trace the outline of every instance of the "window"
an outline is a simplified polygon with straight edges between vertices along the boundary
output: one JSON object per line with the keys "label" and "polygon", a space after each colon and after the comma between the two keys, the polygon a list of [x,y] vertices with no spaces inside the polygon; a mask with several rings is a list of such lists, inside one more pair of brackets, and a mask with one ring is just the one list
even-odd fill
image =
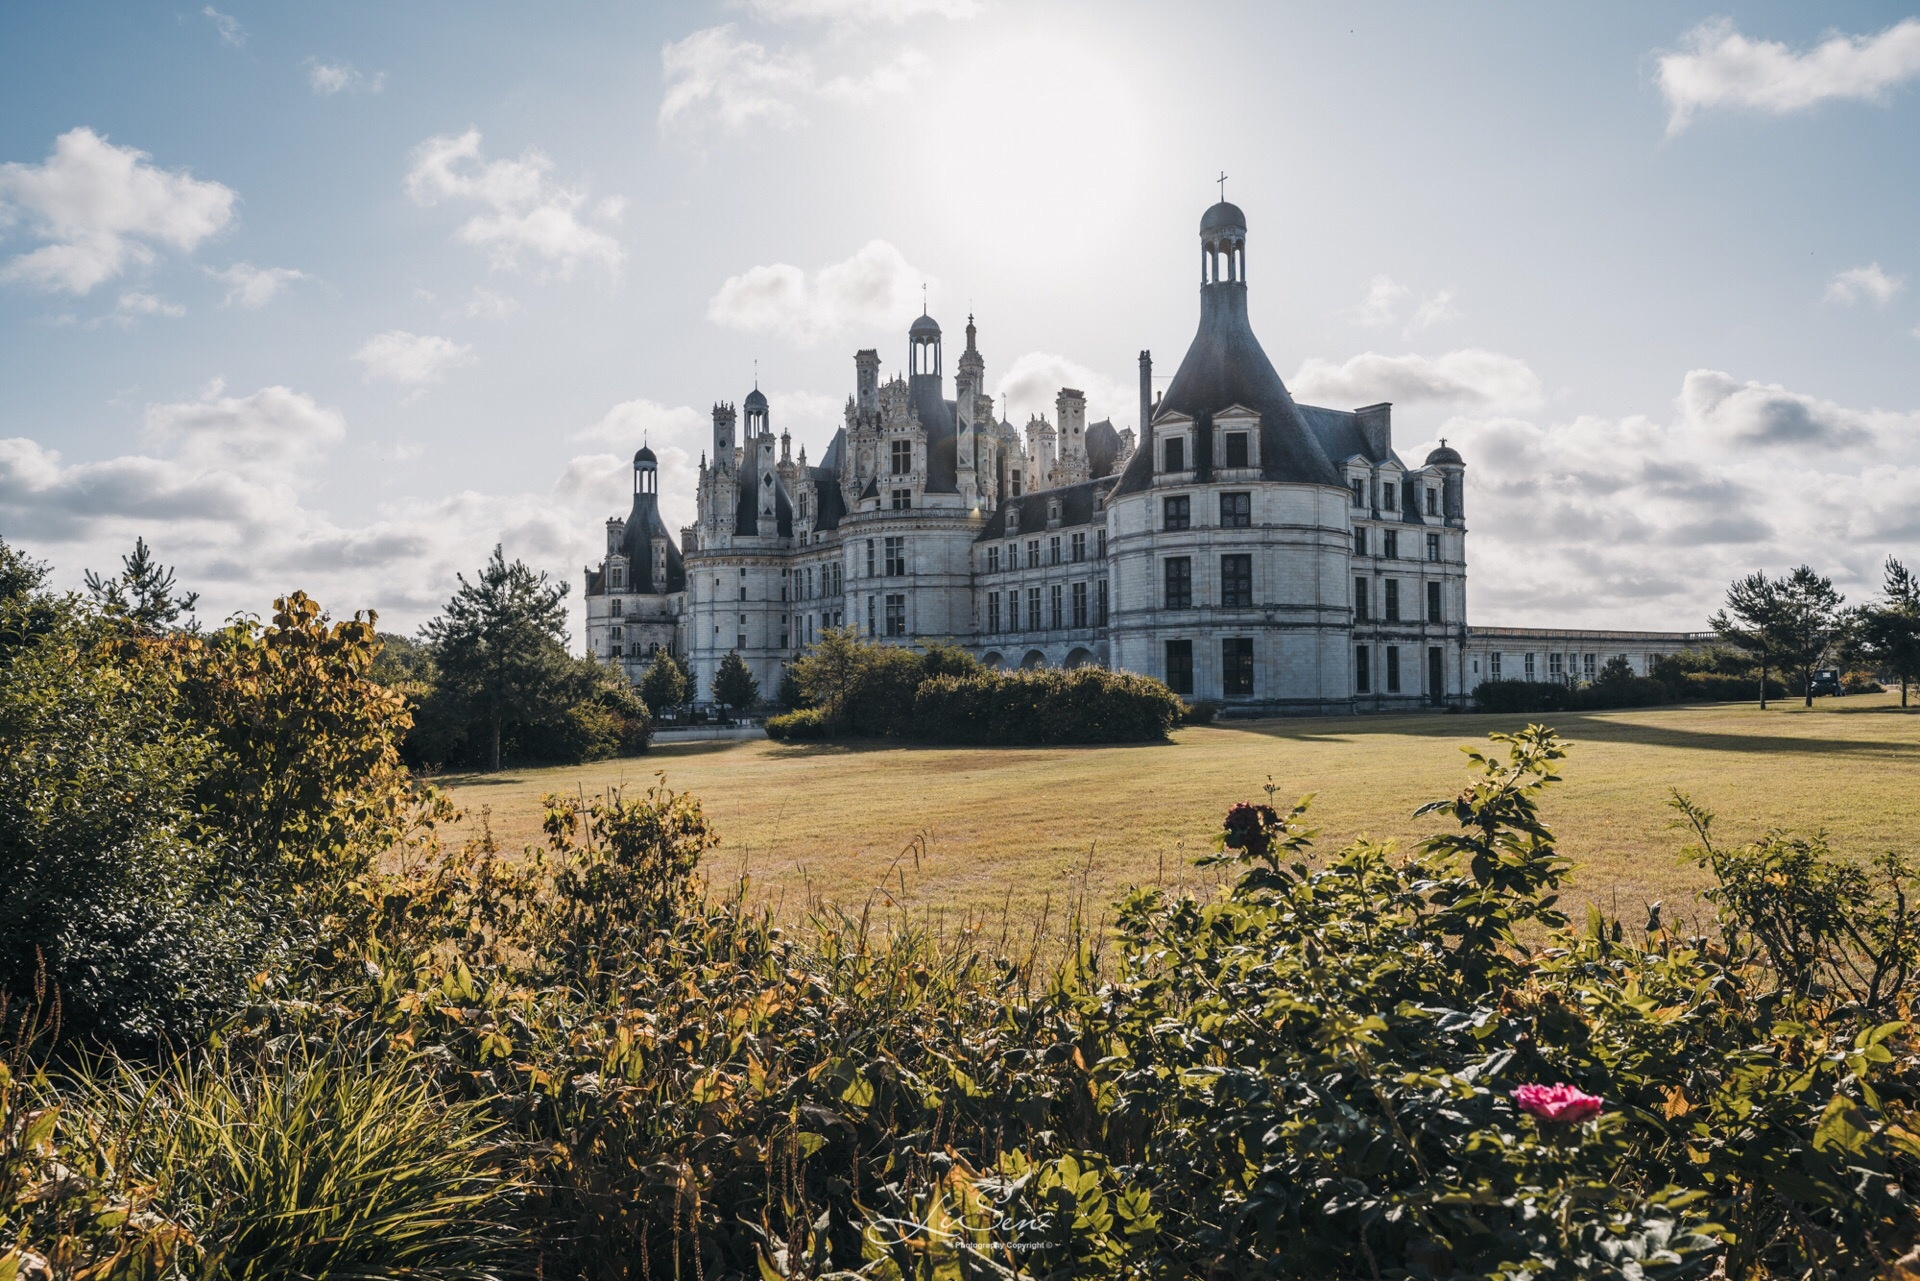
{"label": "window", "polygon": [[1164,562],[1164,586],[1165,590],[1164,607],[1168,609],[1186,609],[1192,607],[1191,575],[1191,560],[1187,557],[1169,557]]}
{"label": "window", "polygon": [[1251,526],[1251,495],[1247,493],[1222,493],[1220,497],[1220,525],[1225,528],[1247,528]]}
{"label": "window", "polygon": [[1007,570],[1014,570],[1018,568],[1019,562],[1019,548],[1017,543],[1011,542],[1007,545],[1005,562]]}
{"label": "window", "polygon": [[1596,655],[1589,653],[1582,656],[1582,675],[1584,680],[1591,683],[1596,677]]}
{"label": "window", "polygon": [[1401,689],[1399,662],[1399,646],[1386,646],[1385,650],[1384,673],[1387,693],[1399,693]]}
{"label": "window", "polygon": [[1425,490],[1426,498],[1426,515],[1435,516],[1439,515],[1438,504],[1438,491],[1430,487]]}
{"label": "window", "polygon": [[1050,626],[1055,630],[1059,630],[1064,626],[1063,605],[1063,593],[1061,585],[1055,584],[1050,587]]}
{"label": "window", "polygon": [[1441,647],[1434,646],[1427,648],[1426,693],[1432,706],[1440,706],[1444,704],[1445,696],[1445,673],[1444,652]]}
{"label": "window", "polygon": [[618,657],[622,656],[622,645],[615,643],[610,645],[608,652],[610,657]]}
{"label": "window", "polygon": [[738,587],[738,598],[741,600],[746,600],[748,595],[748,590],[747,585],[743,580]]}
{"label": "window", "polygon": [[1001,597],[998,591],[988,592],[987,598],[988,610],[988,621],[987,632],[994,633],[1001,631]]}
{"label": "window", "polygon": [[1359,622],[1370,621],[1371,616],[1370,601],[1370,579],[1358,575],[1354,580],[1354,592],[1353,603],[1355,620]]}
{"label": "window", "polygon": [[617,565],[610,565],[608,571],[608,584],[610,592],[623,592],[625,588],[625,571],[623,566]]}
{"label": "window", "polygon": [[1192,640],[1167,640],[1165,644],[1165,679],[1170,690],[1179,695],[1192,695],[1193,688]]}
{"label": "window", "polygon": [[616,626],[611,629],[611,639],[616,641],[623,640],[623,627]]}
{"label": "window", "polygon": [[896,511],[911,510],[911,489],[893,489],[891,493],[891,509]]}
{"label": "window", "polygon": [[1368,530],[1364,527],[1356,527],[1353,532],[1354,540],[1354,555],[1359,556],[1368,556]]}
{"label": "window", "polygon": [[1085,628],[1088,624],[1088,595],[1086,582],[1080,581],[1072,584],[1072,625],[1076,628]]}
{"label": "window", "polygon": [[992,573],[997,573],[999,569],[999,547],[995,545],[987,548],[987,572]]}
{"label": "window", "polygon": [[1356,647],[1355,654],[1355,690],[1362,694],[1371,692],[1370,649],[1365,645]]}
{"label": "window", "polygon": [[741,631],[737,636],[736,649],[744,650],[747,646],[747,634]]}
{"label": "window", "polygon": [[1038,539],[1027,541],[1027,558],[1026,563],[1028,568],[1038,568],[1040,563],[1040,544]]}
{"label": "window", "polygon": [[1057,535],[1049,537],[1048,560],[1050,564],[1057,565],[1061,563],[1061,538]]}
{"label": "window", "polygon": [[1366,481],[1362,478],[1355,477],[1350,479],[1351,504],[1353,508],[1362,509],[1366,508]]}
{"label": "window", "polygon": [[1100,558],[1104,558],[1107,552],[1107,535],[1105,529],[1103,528],[1097,531],[1097,550],[1096,555]]}
{"label": "window", "polygon": [[1108,607],[1109,601],[1107,580],[1103,578],[1097,582],[1097,608],[1096,625],[1102,627],[1106,626],[1108,621]]}
{"label": "window", "polygon": [[1010,473],[1010,495],[1018,498],[1022,493],[1022,473],[1016,469]]}
{"label": "window", "polygon": [[1047,516],[1050,525],[1059,522],[1061,518],[1061,505],[1058,499],[1050,499],[1048,503]]}
{"label": "window", "polygon": [[1431,581],[1426,584],[1427,606],[1427,621],[1431,623],[1439,623],[1443,621],[1442,606],[1442,584],[1437,581]]}
{"label": "window", "polygon": [[1249,607],[1253,606],[1252,556],[1248,554],[1228,554],[1220,557],[1221,588],[1220,603],[1223,607]]}
{"label": "window", "polygon": [[1536,679],[1535,653],[1529,652],[1524,654],[1524,679],[1530,683]]}
{"label": "window", "polygon": [[1007,592],[1006,597],[1008,616],[1008,631],[1020,631],[1019,589],[1012,589]]}
{"label": "window", "polygon": [[875,541],[869,537],[865,543],[866,576],[870,578],[875,575]]}
{"label": "window", "polygon": [[1383,619],[1388,622],[1400,622],[1399,591],[1399,581],[1394,579],[1385,579],[1383,585]]}
{"label": "window", "polygon": [[1248,436],[1246,432],[1237,431],[1225,433],[1225,459],[1224,466],[1228,468],[1245,468],[1250,466]]}
{"label": "window", "polygon": [[1190,496],[1170,496],[1163,500],[1163,528],[1167,530],[1184,530],[1190,528],[1191,520],[1191,509]]}
{"label": "window", "polygon": [[1245,696],[1254,694],[1254,644],[1252,638],[1227,638],[1222,640],[1222,669],[1223,693],[1228,696]]}
{"label": "window", "polygon": [[868,613],[867,624],[867,633],[870,638],[877,634],[876,625],[876,597],[870,594],[867,598]]}
{"label": "window", "polygon": [[1564,681],[1564,667],[1562,654],[1553,653],[1548,656],[1548,671],[1549,679],[1556,682]]}
{"label": "window", "polygon": [[1027,625],[1030,630],[1039,630],[1042,626],[1041,601],[1041,590],[1039,586],[1028,587],[1026,604],[1028,621]]}
{"label": "window", "polygon": [[1163,471],[1171,473],[1185,471],[1184,437],[1171,437],[1164,443],[1163,458]]}
{"label": "window", "polygon": [[1488,656],[1488,666],[1489,678],[1496,681],[1502,679],[1502,653],[1494,652]]}
{"label": "window", "polygon": [[1084,531],[1072,533],[1070,542],[1071,560],[1076,563],[1083,562],[1086,558],[1086,536]]}
{"label": "window", "polygon": [[906,619],[906,597],[902,592],[886,595],[885,612],[886,635],[890,637],[902,637],[907,634]]}
{"label": "window", "polygon": [[890,576],[900,576],[906,573],[906,559],[904,549],[904,537],[885,537],[885,575]]}
{"label": "window", "polygon": [[911,440],[897,439],[890,442],[891,474],[896,475],[906,475],[912,471],[912,444]]}
{"label": "window", "polygon": [[1429,562],[1437,562],[1441,560],[1441,543],[1439,533],[1429,533],[1425,535],[1426,558]]}
{"label": "window", "polygon": [[1398,530],[1384,530],[1383,535],[1383,547],[1382,554],[1385,558],[1398,559]]}
{"label": "window", "polygon": [[611,601],[611,612],[612,616],[617,618],[622,616],[623,612],[623,601],[616,598]]}
{"label": "window", "polygon": [[1395,488],[1393,482],[1382,480],[1381,485],[1381,505],[1384,510],[1393,511],[1395,507]]}
{"label": "window", "polygon": [[789,633],[784,627],[780,633],[779,648],[785,651],[789,646]]}

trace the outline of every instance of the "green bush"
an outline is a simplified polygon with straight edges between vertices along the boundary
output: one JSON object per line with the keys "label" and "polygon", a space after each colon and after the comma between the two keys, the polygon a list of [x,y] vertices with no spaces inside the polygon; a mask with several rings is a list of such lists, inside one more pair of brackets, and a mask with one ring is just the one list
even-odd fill
{"label": "green bush", "polygon": [[763,724],[768,738],[779,742],[818,741],[829,737],[827,712],[823,709],[815,707],[800,709],[768,717]]}
{"label": "green bush", "polygon": [[1201,699],[1186,704],[1182,714],[1182,723],[1192,725],[1210,725],[1216,720],[1219,710],[1219,704],[1210,699]]}
{"label": "green bush", "polygon": [[1185,712],[1185,705],[1161,683],[1149,678],[1092,667],[1069,670],[983,672],[969,677],[939,676],[920,683],[912,706],[912,734],[922,740],[974,744],[1014,743],[1026,744],[1110,743],[1164,740]]}

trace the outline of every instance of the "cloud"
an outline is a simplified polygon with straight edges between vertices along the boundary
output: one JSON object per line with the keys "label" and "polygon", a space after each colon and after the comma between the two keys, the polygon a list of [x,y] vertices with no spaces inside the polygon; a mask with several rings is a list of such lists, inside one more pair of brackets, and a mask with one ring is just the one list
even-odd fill
{"label": "cloud", "polygon": [[469,319],[479,318],[502,320],[519,310],[519,302],[482,287],[475,287],[469,294],[462,314]]}
{"label": "cloud", "polygon": [[245,46],[248,35],[236,17],[218,11],[210,4],[202,9],[202,14],[211,21],[217,31],[222,42],[231,47],[240,48]]}
{"label": "cloud", "polygon": [[823,79],[806,53],[770,48],[737,35],[733,23],[701,30],[661,48],[665,88],[657,119],[662,132],[695,132],[710,128],[734,135],[760,125],[789,129],[804,121],[806,105],[819,100],[845,105],[864,105],[885,97],[903,94],[926,79],[932,67],[926,56],[913,49],[896,50],[884,62],[861,75],[840,74]]}
{"label": "cloud", "polygon": [[247,309],[257,309],[264,306],[296,281],[311,279],[306,273],[290,268],[261,268],[246,262],[237,262],[222,270],[209,270],[209,274],[229,286],[222,305]]}
{"label": "cloud", "polygon": [[470,347],[440,336],[418,335],[402,330],[392,330],[370,337],[351,357],[363,366],[367,380],[381,379],[417,387],[441,381],[449,369],[474,363]]}
{"label": "cloud", "polygon": [[598,423],[574,433],[571,439],[577,442],[600,444],[619,450],[636,450],[643,444],[652,445],[655,439],[684,444],[699,442],[708,420],[700,411],[688,406],[670,407],[648,399],[638,398],[614,405]]}
{"label": "cloud", "polygon": [[995,384],[996,414],[1020,427],[1036,412],[1057,423],[1056,396],[1062,387],[1074,387],[1087,394],[1089,423],[1111,418],[1119,426],[1138,425],[1138,388],[1059,355],[1038,351],[1025,353],[1013,361]]}
{"label": "cloud", "polygon": [[725,280],[708,304],[707,315],[716,324],[742,331],[783,331],[795,341],[806,345],[854,327],[881,325],[902,321],[919,310],[922,283],[933,283],[909,263],[893,244],[876,238],[844,261],[829,264],[809,273],[785,262],[759,266]]}
{"label": "cloud", "polygon": [[1453,304],[1452,290],[1444,289],[1422,300],[1405,333],[1409,335],[1445,321],[1458,318],[1461,313]]}
{"label": "cloud", "polygon": [[1387,275],[1382,274],[1372,277],[1365,300],[1346,314],[1354,323],[1371,327],[1388,325],[1397,319],[1400,302],[1409,294],[1410,290]]}
{"label": "cloud", "polygon": [[1338,365],[1320,358],[1307,359],[1290,381],[1290,389],[1302,400],[1334,406],[1355,406],[1382,401],[1404,404],[1425,403],[1486,408],[1529,408],[1542,402],[1541,381],[1521,359],[1479,349],[1463,349],[1431,358],[1419,355],[1388,356],[1368,351]]}
{"label": "cloud", "polygon": [[1658,60],[1657,80],[1669,108],[1668,134],[1678,134],[1703,109],[1731,106],[1780,116],[1804,110],[1828,100],[1884,101],[1893,87],[1920,74],[1920,18],[1907,18],[1872,37],[1834,33],[1810,49],[1798,53],[1782,42],[1749,39],[1737,31],[1730,19],[1720,18],[1699,25],[1682,37],[1680,51],[1663,53]]}
{"label": "cloud", "polygon": [[237,193],[220,183],[196,180],[186,172],[154,168],[147,153],[114,145],[88,127],[77,127],[57,137],[52,154],[39,166],[13,162],[0,165],[0,232],[16,221],[24,221],[30,234],[49,243],[0,265],[0,280],[82,295],[134,265],[153,262],[157,245],[188,253],[231,225]]}
{"label": "cloud", "polygon": [[150,293],[128,292],[121,295],[116,306],[116,312],[125,317],[148,316],[161,316],[176,318],[186,315],[186,308],[182,305],[170,302]]}
{"label": "cloud", "polygon": [[1692,370],[1686,375],[1679,401],[1687,428],[1706,432],[1737,445],[1814,445],[1840,447],[1869,443],[1920,426],[1917,417],[1877,410],[1857,410],[1770,384],[1737,381],[1727,374],[1709,370]]}
{"label": "cloud", "polygon": [[378,94],[384,89],[386,72],[376,72],[371,75],[362,72],[349,63],[330,63],[311,57],[306,60],[310,88],[317,96],[330,97],[344,92],[352,94]]}
{"label": "cloud", "polygon": [[981,10],[980,0],[745,0],[745,6],[759,19],[775,22],[828,22],[847,25],[870,26],[884,23],[896,26],[928,16],[944,17],[953,20],[964,20],[977,16]]}
{"label": "cloud", "polygon": [[529,150],[516,160],[484,160],[480,132],[471,128],[463,134],[430,137],[414,149],[404,187],[412,200],[421,206],[433,206],[444,200],[476,204],[484,207],[459,227],[455,238],[488,254],[493,269],[514,270],[530,259],[543,271],[568,280],[581,265],[602,269],[609,277],[616,275],[626,255],[615,237],[583,220],[580,211],[589,198],[585,188],[558,185],[551,180],[552,162],[538,150]]}
{"label": "cloud", "polygon": [[265,387],[246,397],[223,397],[224,385],[216,379],[196,401],[148,405],[142,427],[150,440],[172,448],[181,459],[189,464],[234,467],[246,472],[278,468],[309,460],[345,437],[345,421],[339,411],[321,406],[310,397],[279,385]]}
{"label": "cloud", "polygon": [[1888,275],[1876,261],[1862,267],[1855,267],[1839,272],[1831,279],[1825,294],[1825,302],[1850,305],[1864,298],[1883,307],[1904,288],[1904,277]]}

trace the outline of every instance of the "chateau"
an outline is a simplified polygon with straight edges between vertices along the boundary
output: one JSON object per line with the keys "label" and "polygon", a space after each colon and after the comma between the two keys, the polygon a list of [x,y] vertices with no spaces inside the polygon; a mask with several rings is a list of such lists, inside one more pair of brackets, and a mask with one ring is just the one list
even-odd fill
{"label": "chateau", "polygon": [[785,666],[828,627],[850,626],[883,643],[958,642],[991,666],[1068,667],[1091,663],[1157,676],[1178,693],[1246,714],[1331,713],[1457,703],[1483,679],[1576,679],[1621,653],[1639,670],[1690,641],[1687,635],[1468,628],[1464,458],[1443,443],[1412,466],[1394,450],[1390,404],[1335,410],[1295,402],[1249,325],[1245,216],[1223,200],[1201,218],[1199,328],[1163,396],[1151,397],[1151,353],[1139,353],[1140,433],[1087,419],[1083,393],[1060,388],[1052,421],[1036,415],[1020,430],[997,414],[971,316],[949,393],[940,325],[924,313],[907,330],[907,375],[882,382],[879,352],[859,350],[843,424],[817,462],[774,433],[769,402],[756,387],[739,405],[714,405],[712,453],[700,461],[696,520],[674,539],[659,516],[656,456],[644,446],[635,456],[632,511],[607,522],[607,556],[586,574],[588,650],[638,677],[660,647],[688,662],[703,697],[724,655],[739,652],[770,696]]}

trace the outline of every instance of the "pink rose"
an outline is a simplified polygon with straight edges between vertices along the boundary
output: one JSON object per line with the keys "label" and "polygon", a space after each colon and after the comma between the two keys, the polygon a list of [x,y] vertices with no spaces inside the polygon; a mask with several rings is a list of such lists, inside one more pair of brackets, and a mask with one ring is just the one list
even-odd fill
{"label": "pink rose", "polygon": [[1603,1100],[1599,1097],[1588,1094],[1573,1086],[1561,1083],[1549,1086],[1534,1084],[1520,1086],[1511,1092],[1511,1097],[1519,1108],[1541,1120],[1551,1122],[1577,1122],[1597,1116],[1602,1110]]}

